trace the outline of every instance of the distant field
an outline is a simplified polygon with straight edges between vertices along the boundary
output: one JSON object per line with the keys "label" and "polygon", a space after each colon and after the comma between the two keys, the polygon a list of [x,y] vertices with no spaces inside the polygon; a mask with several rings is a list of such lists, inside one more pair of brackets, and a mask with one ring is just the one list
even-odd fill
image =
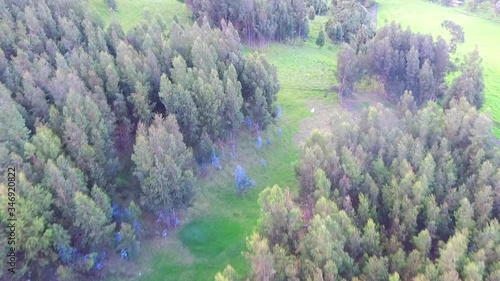
{"label": "distant field", "polygon": [[118,12],[111,11],[109,10],[105,0],[90,0],[90,4],[94,11],[102,17],[107,25],[113,16],[113,14],[122,25],[125,31],[131,27],[142,22],[145,10],[148,9],[152,16],[158,15],[168,23],[172,21],[175,15],[182,22],[189,22],[190,14],[188,10],[186,9],[185,4],[175,0],[116,0],[118,8]]}
{"label": "distant field", "polygon": [[500,56],[498,52],[500,45],[500,24],[495,23],[481,18],[464,14],[461,10],[449,7],[444,7],[424,1],[410,0],[377,0],[381,5],[378,15],[378,27],[382,26],[385,21],[391,22],[392,20],[399,22],[404,26],[410,26],[412,30],[424,33],[430,33],[436,36],[441,35],[448,39],[449,37],[448,33],[445,29],[441,27],[441,22],[446,19],[451,20],[462,26],[465,33],[465,43],[457,50],[461,53],[466,53],[474,49],[476,44],[483,59],[485,86],[486,102],[484,106],[485,111],[491,111],[493,119],[497,124],[494,130],[495,136],[500,137]]}

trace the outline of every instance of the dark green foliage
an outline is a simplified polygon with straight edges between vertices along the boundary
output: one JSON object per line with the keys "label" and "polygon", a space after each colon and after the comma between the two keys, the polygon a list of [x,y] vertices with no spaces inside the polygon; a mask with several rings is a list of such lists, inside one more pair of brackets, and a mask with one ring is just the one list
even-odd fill
{"label": "dark green foliage", "polygon": [[242,76],[243,97],[245,104],[245,110],[252,118],[257,129],[265,129],[276,115],[276,107],[273,105],[276,100],[276,95],[280,88],[278,80],[276,67],[269,64],[262,55],[254,53],[246,60]]}
{"label": "dark green foliage", "polygon": [[106,0],[106,5],[107,3],[108,7],[114,11],[117,11],[118,10],[118,6],[117,5],[116,0]]}
{"label": "dark green foliage", "polygon": [[2,158],[0,158],[0,163],[2,167],[6,167],[8,164],[12,164],[15,159],[23,156],[24,143],[28,140],[30,131],[27,129],[25,121],[19,110],[19,107],[11,97],[10,91],[2,84],[0,84],[0,107],[2,114],[0,114],[0,129],[2,133],[0,136],[0,151],[2,151]]}
{"label": "dark green foliage", "polygon": [[313,7],[309,7],[308,12],[308,19],[312,21],[313,20],[315,19],[316,13]]}
{"label": "dark green foliage", "polygon": [[[237,132],[243,119],[242,109],[246,113],[255,111],[255,117],[263,122],[259,125],[264,128],[275,116],[275,96],[279,88],[275,67],[269,64],[263,56],[255,55],[244,60],[236,30],[230,25],[223,24],[222,31],[210,29],[208,23],[204,22],[202,26],[195,24],[190,29],[182,30],[174,26],[171,37],[172,50],[176,51],[181,54],[173,58],[172,65],[169,71],[171,75],[170,79],[165,75],[161,77],[159,98],[168,112],[176,115],[186,143],[196,148],[199,143],[203,129],[212,141],[220,139],[226,139]],[[260,86],[266,103],[257,103],[256,97],[256,86]],[[191,34],[198,35],[195,40]],[[223,46],[220,41],[228,45]]]}
{"label": "dark green foliage", "polygon": [[326,0],[305,0],[306,6],[310,7],[314,12],[315,14],[320,15],[324,15],[328,10],[328,1]]}
{"label": "dark green foliage", "polygon": [[[326,23],[325,29],[330,39],[335,42],[343,42],[350,43],[355,41],[358,36],[358,41],[363,37],[367,37],[362,39],[363,44],[368,40],[374,36],[375,30],[373,24],[371,23],[370,16],[366,8],[356,0],[342,0],[340,1],[334,1],[332,10],[331,10],[333,18]],[[362,30],[363,35],[359,36],[360,30]]]}
{"label": "dark green foliage", "polygon": [[335,74],[339,85],[339,93],[343,96],[350,96],[353,94],[354,86],[355,82],[359,80],[362,76],[362,65],[360,59],[356,56],[356,52],[349,45],[345,44],[341,50],[338,55],[338,66]]}
{"label": "dark green foliage", "polygon": [[[499,230],[499,197],[493,194],[500,191],[500,154],[490,139],[491,121],[463,98],[451,101],[449,109],[442,109],[432,101],[418,111],[412,96],[407,92],[394,112],[381,106],[365,108],[359,121],[342,112],[333,115],[330,132],[315,132],[302,148],[302,158],[296,169],[301,185],[301,195],[295,203],[286,191],[277,186],[265,189],[260,196],[262,212],[258,232],[247,240],[249,250],[247,254],[255,279],[278,280],[284,276],[297,280],[339,280],[455,280],[494,280],[498,275],[498,253],[493,254],[500,244]],[[285,266],[287,260],[296,261]]]}
{"label": "dark green foliage", "polygon": [[324,46],[325,40],[325,35],[323,30],[320,30],[318,36],[316,40],[316,46],[317,44],[320,48]]}
{"label": "dark green foliage", "polygon": [[477,109],[481,108],[485,101],[484,92],[484,88],[485,88],[483,75],[482,60],[477,49],[476,49],[468,55],[460,68],[462,72],[453,82],[450,88],[443,99],[443,105],[446,109],[448,107],[452,99],[460,99],[461,97],[465,97],[469,103],[473,104]]}
{"label": "dark green foliage", "polygon": [[330,19],[326,22],[325,27],[325,29],[329,38],[335,43],[339,43],[344,41],[344,32],[342,27],[340,23],[334,20]]}
{"label": "dark green foliage", "polygon": [[137,131],[137,135],[132,158],[135,164],[134,174],[138,179],[142,189],[146,205],[151,209],[155,211],[164,209],[168,210],[175,209],[187,206],[192,201],[193,191],[192,154],[182,141],[182,136],[174,116],[170,115],[164,119],[158,114],[154,116],[151,126],[147,127],[144,123],[139,123]]}
{"label": "dark green foliage", "polygon": [[[450,70],[450,63],[448,48],[445,40],[440,37],[434,42],[431,36],[414,33],[409,29],[404,30],[398,25],[393,23],[380,29],[375,37],[364,44],[363,40],[357,42],[359,38],[370,38],[362,35],[356,37],[354,53],[349,49],[353,46],[344,46],[338,61],[338,72],[343,69],[350,69],[356,60],[359,68],[355,73],[362,73],[356,76],[351,74],[345,82],[339,79],[339,89],[352,89],[355,83],[366,78],[374,78],[384,86],[385,93],[390,100],[397,100],[407,91],[411,91],[417,103],[421,104],[428,100],[436,100],[442,98],[446,90],[445,77]],[[480,73],[469,71],[473,73]]]}
{"label": "dark green foliage", "polygon": [[106,245],[110,240],[111,234],[115,228],[115,224],[110,222],[110,216],[107,216],[104,210],[96,202],[86,195],[79,192],[77,192],[74,197],[75,215],[75,220],[74,225],[82,232],[82,244],[88,246],[93,249],[98,249],[97,246]]}
{"label": "dark green foliage", "polygon": [[120,251],[124,250],[128,253],[128,257],[136,257],[138,253],[139,249],[139,244],[137,240],[135,232],[131,226],[131,225],[127,223],[123,223],[121,226],[120,231],[121,243],[118,245],[117,250]]}
{"label": "dark green foliage", "polygon": [[[132,145],[137,135],[136,150],[143,149],[133,157],[145,200],[154,209],[162,208],[175,209],[187,207],[193,194],[193,172],[191,150],[212,156],[214,143],[235,139],[245,114],[251,113],[262,128],[272,122],[275,115],[275,95],[279,89],[276,71],[263,56],[252,57],[248,63],[244,57],[238,32],[230,22],[216,20],[219,28],[212,29],[207,21],[183,27],[174,22],[168,31],[166,23],[147,14],[142,24],[131,28],[126,34],[119,23],[113,19],[105,29],[104,21],[93,13],[88,1],[65,0],[18,1],[8,0],[1,3],[0,74],[0,167],[15,166],[19,176],[19,202],[22,214],[17,220],[24,225],[18,229],[19,243],[23,245],[16,249],[19,257],[17,278],[28,278],[27,273],[35,280],[54,279],[43,275],[48,272],[56,274],[61,279],[78,279],[77,270],[94,275],[92,268],[96,255],[93,250],[107,251],[111,249],[108,239],[114,230],[110,202],[120,202],[123,196],[133,195],[133,191],[116,185],[118,176],[128,173]],[[284,29],[277,30],[276,25],[255,27],[253,38],[272,36],[279,40],[306,35],[306,16],[303,1],[281,1],[280,12],[288,18],[281,18],[280,24],[296,19]],[[272,13],[279,8],[258,0],[258,8],[263,21],[271,23],[277,20]],[[116,0],[105,0],[109,7],[116,11]],[[160,121],[153,121],[155,114],[170,116]],[[1,213],[2,228],[8,223],[5,214]],[[150,131],[165,142],[157,144]],[[1,193],[0,201],[7,201],[6,193]],[[137,222],[128,221],[136,231]],[[0,182],[4,182],[6,174],[2,173]]]}
{"label": "dark green foliage", "polygon": [[449,48],[451,53],[455,53],[456,49],[458,45],[465,42],[465,37],[464,32],[462,27],[454,22],[449,20],[444,20],[441,25],[445,28],[451,33],[452,37],[451,39]]}
{"label": "dark green foliage", "polygon": [[[66,148],[73,159],[81,169],[88,173],[94,182],[104,186],[117,168],[117,161],[113,144],[111,141],[114,128],[113,119],[107,119],[96,102],[90,96],[86,96],[76,91],[70,90],[67,96],[62,116],[64,120],[63,128],[63,137]],[[106,106],[108,112],[110,108]]]}
{"label": "dark green foliage", "polygon": [[[227,21],[235,26],[242,37],[251,44],[255,43],[264,44],[270,41],[287,41],[296,38],[307,38],[308,32],[307,7],[303,0],[200,0],[186,0],[186,5],[192,12],[195,18],[200,22],[206,19],[212,25],[223,27]],[[325,9],[320,4],[317,9]],[[321,4],[326,0],[320,0]]]}

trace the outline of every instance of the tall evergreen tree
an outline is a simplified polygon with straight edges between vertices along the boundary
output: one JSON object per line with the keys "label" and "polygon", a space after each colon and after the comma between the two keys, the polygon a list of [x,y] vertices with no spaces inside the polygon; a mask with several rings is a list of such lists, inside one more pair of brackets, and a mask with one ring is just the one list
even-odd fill
{"label": "tall evergreen tree", "polygon": [[115,223],[110,223],[110,218],[106,216],[105,210],[102,210],[94,200],[85,194],[77,192],[74,197],[75,226],[79,228],[82,232],[82,244],[95,249],[99,246],[107,243],[110,241],[111,235],[115,227]]}
{"label": "tall evergreen tree", "polygon": [[482,61],[477,48],[467,56],[462,66],[462,72],[453,82],[444,99],[443,104],[445,107],[449,107],[451,99],[459,99],[462,97],[466,97],[467,101],[473,104],[477,108],[481,108],[485,101],[484,94],[484,87],[485,89],[483,74],[483,70],[481,65]]}
{"label": "tall evergreen tree", "polygon": [[139,123],[137,131],[137,136],[132,159],[136,166],[133,174],[139,179],[144,196],[145,202],[152,210],[165,209],[175,209],[187,206],[191,201],[193,194],[192,153],[184,144],[175,118],[171,115],[165,118],[157,114],[153,118],[152,124],[147,128],[144,123]]}

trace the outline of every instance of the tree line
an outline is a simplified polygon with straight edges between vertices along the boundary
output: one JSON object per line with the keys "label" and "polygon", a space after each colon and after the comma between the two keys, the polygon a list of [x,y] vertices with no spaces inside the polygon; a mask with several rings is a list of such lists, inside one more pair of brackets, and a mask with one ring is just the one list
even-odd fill
{"label": "tree line", "polygon": [[371,16],[365,5],[369,5],[368,1],[346,0],[332,0],[331,17],[325,24],[324,28],[329,38],[335,43],[351,43],[356,46],[363,45],[375,35],[375,23],[372,21]]}
{"label": "tree line", "polygon": [[[126,32],[115,20],[105,27],[102,19],[93,15],[87,1],[7,1],[1,3],[0,74],[0,166],[4,171],[10,165],[18,169],[18,223],[16,248],[19,254],[17,278],[21,278],[30,272],[32,278],[48,280],[73,280],[80,274],[93,274],[102,268],[102,251],[117,249],[127,256],[140,234],[139,218],[141,209],[151,213],[163,210],[172,211],[190,205],[194,191],[193,181],[197,163],[208,161],[218,142],[234,141],[245,116],[251,119],[255,130],[265,129],[277,114],[274,104],[279,87],[276,70],[262,55],[254,54],[244,58],[238,32],[231,23],[223,20],[216,24],[221,28],[212,28],[208,20],[185,27],[173,21],[170,26],[146,13],[144,22]],[[117,192],[121,187],[120,174],[131,172],[139,188],[125,191],[136,195],[133,202],[122,202]],[[1,225],[7,225],[6,209],[1,209]],[[118,210],[126,207],[128,215],[121,217]],[[0,199],[6,206],[7,195],[2,192]],[[6,241],[6,234],[1,232],[0,241]],[[120,163],[133,163],[131,168]],[[3,261],[1,273],[6,268]]]}
{"label": "tree line", "polygon": [[221,0],[185,0],[186,4],[193,14],[194,18],[200,21],[207,19],[209,23],[215,26],[221,27],[221,20],[232,23],[243,39],[252,44],[265,44],[271,41],[278,41],[283,42],[292,40],[296,38],[307,38],[309,30],[307,15],[307,8],[304,0]]}

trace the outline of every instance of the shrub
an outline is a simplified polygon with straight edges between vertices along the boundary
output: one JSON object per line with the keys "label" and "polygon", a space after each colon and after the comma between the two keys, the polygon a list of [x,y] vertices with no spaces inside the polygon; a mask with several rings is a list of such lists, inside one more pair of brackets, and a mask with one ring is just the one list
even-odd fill
{"label": "shrub", "polygon": [[239,194],[242,194],[248,191],[248,189],[252,187],[255,183],[254,181],[249,178],[246,174],[245,170],[240,166],[238,164],[235,169],[235,179],[237,190]]}
{"label": "shrub", "polygon": [[256,141],[256,145],[258,149],[259,147],[259,150],[262,146],[262,140],[260,136],[259,135]]}

